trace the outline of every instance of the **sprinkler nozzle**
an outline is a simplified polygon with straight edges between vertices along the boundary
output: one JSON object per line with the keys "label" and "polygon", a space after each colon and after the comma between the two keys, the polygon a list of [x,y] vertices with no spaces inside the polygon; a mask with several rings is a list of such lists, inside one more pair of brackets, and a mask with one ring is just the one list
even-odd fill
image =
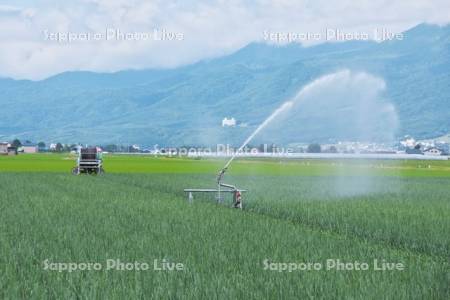
{"label": "sprinkler nozzle", "polygon": [[219,183],[221,182],[224,175],[227,169],[228,168],[224,168],[220,170],[217,176],[217,182]]}

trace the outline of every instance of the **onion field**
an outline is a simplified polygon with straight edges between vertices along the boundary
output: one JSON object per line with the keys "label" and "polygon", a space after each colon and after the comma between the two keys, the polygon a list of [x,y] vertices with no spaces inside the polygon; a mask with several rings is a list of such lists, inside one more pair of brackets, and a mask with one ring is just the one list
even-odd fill
{"label": "onion field", "polygon": [[141,156],[106,156],[104,164],[107,173],[101,176],[87,175],[74,176],[69,173],[74,161],[70,155],[48,155],[0,156],[0,299],[43,299],[47,298],[108,299],[376,299],[450,299],[450,161],[404,161],[252,160],[235,160],[224,180],[248,191],[243,194],[244,210],[232,209],[229,198],[217,204],[214,194],[195,195],[191,204],[186,198],[183,188],[215,188],[215,175],[224,162],[220,160],[190,159]]}

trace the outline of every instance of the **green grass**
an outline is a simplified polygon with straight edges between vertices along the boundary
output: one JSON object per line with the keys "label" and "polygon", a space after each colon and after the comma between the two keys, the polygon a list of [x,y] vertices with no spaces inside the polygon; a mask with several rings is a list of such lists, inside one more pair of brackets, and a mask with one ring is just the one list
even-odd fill
{"label": "green grass", "polygon": [[[229,209],[227,203],[216,205],[212,195],[196,197],[192,205],[187,202],[181,189],[189,187],[214,187],[214,176],[224,161],[120,156],[106,157],[105,164],[107,174],[103,176],[73,176],[68,173],[74,162],[63,155],[25,155],[16,157],[0,157],[0,273],[0,299],[37,298],[122,299],[126,298],[235,299],[299,299],[310,298],[343,299],[449,299],[450,215],[450,182],[448,162],[407,161],[403,162],[355,161],[280,161],[264,160],[236,161],[225,178],[247,190],[244,211]],[[185,264],[186,271],[78,271],[70,273],[42,270],[45,258],[55,262],[103,262],[108,258],[152,263],[154,259],[167,259]],[[324,262],[330,258],[371,263],[375,259],[404,263],[405,271],[310,271],[279,272],[263,270],[263,260],[268,259],[274,262]]]}
{"label": "green grass", "polygon": [[[282,175],[303,176],[344,175],[349,174],[353,176],[364,175],[423,177],[450,177],[450,161],[435,161],[407,160],[401,161],[393,160],[389,161],[377,160],[295,160],[249,159],[241,160],[237,159],[232,165],[231,172],[235,175]],[[216,174],[225,163],[225,159],[204,159],[200,160],[175,157],[162,157],[131,155],[105,155],[106,168],[108,173],[175,173]],[[29,155],[7,156],[0,156],[0,171],[17,172],[67,172],[75,163],[75,156],[70,154],[31,154]]]}

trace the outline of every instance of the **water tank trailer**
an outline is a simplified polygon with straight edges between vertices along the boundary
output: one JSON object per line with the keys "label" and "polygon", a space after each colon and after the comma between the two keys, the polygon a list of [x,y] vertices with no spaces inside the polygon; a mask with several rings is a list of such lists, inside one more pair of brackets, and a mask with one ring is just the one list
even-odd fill
{"label": "water tank trailer", "polygon": [[77,164],[72,170],[72,175],[78,175],[82,173],[89,174],[97,174],[99,175],[104,173],[103,165],[102,152],[100,148],[94,147],[83,148],[79,149],[78,153]]}

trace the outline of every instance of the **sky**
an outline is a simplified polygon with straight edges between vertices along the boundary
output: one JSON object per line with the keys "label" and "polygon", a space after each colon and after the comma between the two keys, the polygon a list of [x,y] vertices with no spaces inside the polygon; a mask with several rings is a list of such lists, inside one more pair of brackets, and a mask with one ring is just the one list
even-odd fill
{"label": "sky", "polygon": [[[327,41],[331,42],[362,38],[367,34],[371,39],[376,38],[375,31],[380,32],[398,33],[424,22],[442,25],[450,23],[450,0],[362,0],[358,1],[344,0],[338,1],[310,0],[232,0],[228,1],[156,0],[76,0],[70,1],[28,0],[0,1],[0,77],[39,80],[67,71],[83,70],[101,72],[113,72],[126,69],[171,68],[232,53],[252,42],[264,42],[283,45],[289,42],[298,42],[308,46]],[[330,40],[329,36],[336,35]]]}

